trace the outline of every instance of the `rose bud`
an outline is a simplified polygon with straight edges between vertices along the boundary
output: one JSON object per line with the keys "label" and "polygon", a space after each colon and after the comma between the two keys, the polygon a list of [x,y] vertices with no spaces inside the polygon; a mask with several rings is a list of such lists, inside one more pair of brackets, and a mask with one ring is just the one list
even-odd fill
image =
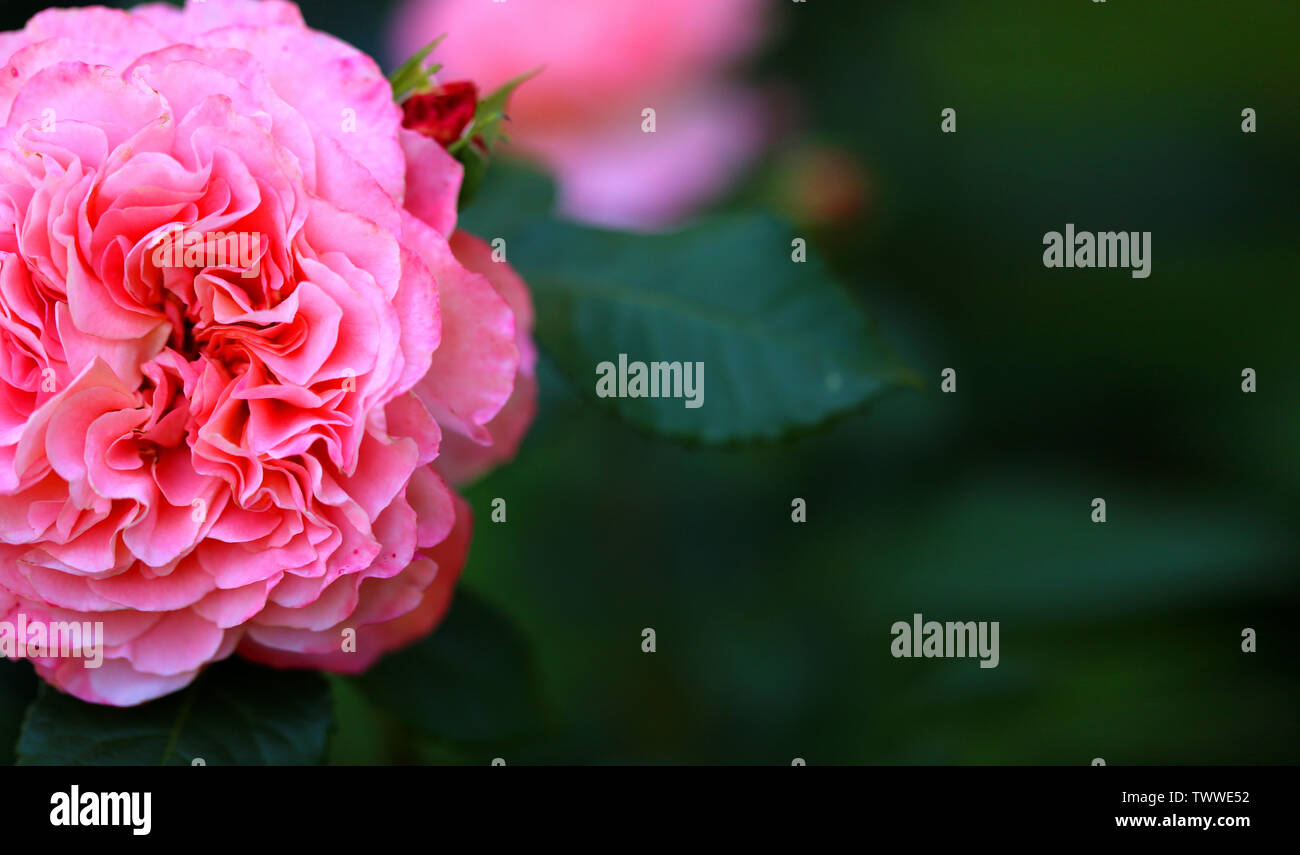
{"label": "rose bud", "polygon": [[403,103],[403,125],[447,147],[458,141],[474,118],[478,104],[478,90],[472,81],[456,81],[441,85],[430,91],[413,95]]}

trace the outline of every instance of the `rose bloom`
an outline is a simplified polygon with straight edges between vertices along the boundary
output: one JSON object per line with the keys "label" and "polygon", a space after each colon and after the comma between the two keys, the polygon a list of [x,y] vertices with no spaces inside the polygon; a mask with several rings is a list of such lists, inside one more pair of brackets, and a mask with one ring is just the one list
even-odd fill
{"label": "rose bloom", "polygon": [[[115,705],[137,704],[184,687],[208,664],[236,653],[266,665],[360,672],[383,653],[428,633],[444,614],[467,552],[471,523],[468,509],[444,481],[470,478],[513,454],[536,406],[530,296],[521,280],[478,239],[455,230],[461,167],[436,142],[402,127],[402,111],[377,64],[349,45],[307,27],[292,3],[225,0],[122,10],[45,10],[20,32],[0,33],[0,466],[0,620],[103,622],[105,659],[98,669],[75,657],[32,658],[43,679],[80,699]],[[201,244],[169,257],[160,235],[243,235],[258,254],[253,267]]]}
{"label": "rose bloom", "polygon": [[[448,78],[473,78],[487,92],[528,70],[543,69],[516,93],[509,108],[511,146],[552,168],[558,176],[562,210],[573,218],[614,227],[657,228],[673,224],[726,189],[759,152],[766,137],[764,100],[756,93],[728,80],[729,71],[756,48],[766,32],[769,0],[509,0],[407,0],[394,20],[390,38],[392,59],[399,62],[443,33],[450,35],[436,51]],[[655,109],[655,133],[642,132],[644,108]]]}

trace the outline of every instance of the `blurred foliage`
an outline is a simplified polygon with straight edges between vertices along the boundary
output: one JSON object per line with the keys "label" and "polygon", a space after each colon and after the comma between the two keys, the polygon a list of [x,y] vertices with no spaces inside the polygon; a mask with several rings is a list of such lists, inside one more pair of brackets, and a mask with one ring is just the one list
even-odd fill
{"label": "blurred foliage", "polygon": [[[959,393],[899,393],[813,437],[742,451],[687,449],[636,434],[578,398],[552,363],[542,362],[542,412],[518,459],[469,491],[479,522],[463,584],[511,614],[531,641],[555,731],[536,743],[448,748],[362,698],[349,681],[336,680],[334,762],[665,762],[1070,763],[1297,762],[1296,606],[1300,587],[1300,411],[1295,274],[1298,5],[1270,0],[1095,3],[822,0],[778,4],[784,29],[753,73],[786,93],[789,137],[723,208],[771,202],[786,148],[807,140],[846,152],[861,168],[869,194],[857,221],[821,226],[813,237],[839,276],[856,288],[926,378],[955,366]],[[1044,270],[1040,236],[1069,222],[1084,228],[1153,231],[1153,277],[1134,281],[1124,271]],[[889,625],[916,612],[938,620],[1001,620],[1001,666],[985,671],[972,660],[892,660]],[[304,2],[308,21],[378,54],[384,5],[335,2]],[[1239,374],[1248,365],[1259,373],[1259,393],[1242,395]],[[1110,521],[1092,525],[1089,502],[1106,497]],[[1259,653],[1240,652],[1241,628],[1258,630]],[[1240,133],[1242,108],[1258,110],[1259,133]],[[509,523],[490,522],[492,498],[508,499]],[[958,133],[939,133],[942,108],[957,109]],[[808,500],[808,523],[790,522],[792,498]],[[658,653],[641,653],[642,628],[657,629]],[[29,11],[12,1],[3,9],[11,27]]]}
{"label": "blurred foliage", "polygon": [[[1219,4],[865,3],[781,4],[785,28],[755,75],[787,87],[803,124],[726,207],[767,203],[786,149],[803,138],[850,153],[871,189],[859,221],[818,230],[816,242],[936,386],[942,367],[958,368],[958,395],[901,393],[823,433],[784,446],[736,452],[682,449],[630,434],[578,404],[554,374],[543,371],[543,415],[517,461],[471,491],[482,521],[494,496],[509,498],[510,523],[480,526],[466,580],[515,612],[537,641],[545,681],[571,737],[538,748],[531,759],[556,761],[811,762],[1107,763],[1297,762],[1296,603],[1300,578],[1300,379],[1297,375],[1295,185],[1297,8],[1292,4]],[[1154,275],[1141,281],[1121,271],[1048,271],[1041,266],[1041,235],[1066,224],[1153,231]],[[1002,620],[1002,665],[983,671],[971,660],[892,660],[889,625],[918,611],[933,619]],[[940,110],[958,110],[958,134],[939,133]],[[1241,394],[1241,368],[1257,369],[1261,391]],[[1256,108],[1261,132],[1242,135],[1240,111]],[[1090,501],[1108,498],[1109,522],[1091,524]],[[657,629],[658,653],[640,653],[639,630]],[[1259,653],[1240,652],[1242,627],[1258,630]],[[791,498],[808,500],[808,523],[790,523]]]}
{"label": "blurred foliage", "polygon": [[382,660],[357,680],[362,694],[384,710],[426,736],[452,744],[513,743],[540,737],[546,716],[542,710],[529,641],[520,634],[512,623],[471,591],[462,591],[434,634]]}

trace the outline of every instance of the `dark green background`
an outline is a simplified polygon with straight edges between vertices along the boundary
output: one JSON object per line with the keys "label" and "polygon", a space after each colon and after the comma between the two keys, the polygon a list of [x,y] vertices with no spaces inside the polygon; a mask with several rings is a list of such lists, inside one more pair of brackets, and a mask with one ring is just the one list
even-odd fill
{"label": "dark green background", "polygon": [[[340,720],[331,754],[337,762],[550,761],[972,763],[1257,763],[1297,761],[1296,607],[1300,584],[1300,418],[1296,218],[1300,3],[1023,0],[877,3],[777,1],[783,31],[751,71],[755,80],[787,84],[805,119],[792,136],[848,148],[865,168],[873,191],[863,220],[812,236],[931,387],[901,392],[810,437],[749,450],[689,450],[630,431],[581,399],[544,364],[542,413],[519,458],[468,492],[480,520],[464,581],[515,619],[530,638],[550,716],[547,737],[529,744],[454,750],[416,738],[337,681]],[[888,627],[918,611],[935,620],[1000,620],[1001,667],[982,671],[973,660],[893,660]],[[1070,222],[1082,229],[1152,231],[1153,276],[1134,280],[1123,270],[1044,270],[1041,236]],[[386,3],[304,2],[307,21],[378,53]],[[723,207],[770,202],[782,161],[778,152]],[[36,5],[8,2],[0,26],[15,27]],[[957,368],[958,394],[938,393],[939,371]],[[958,110],[958,134],[939,133],[942,108]],[[1259,133],[1240,133],[1242,108],[1258,110]],[[1241,628],[1257,629],[1259,653],[1241,653]],[[489,522],[492,498],[508,500],[508,523]],[[791,498],[808,500],[808,523],[790,522]],[[1108,500],[1108,523],[1090,522],[1092,498]],[[1240,392],[1242,368],[1258,371],[1259,392]],[[642,628],[657,630],[658,653],[641,653]]]}

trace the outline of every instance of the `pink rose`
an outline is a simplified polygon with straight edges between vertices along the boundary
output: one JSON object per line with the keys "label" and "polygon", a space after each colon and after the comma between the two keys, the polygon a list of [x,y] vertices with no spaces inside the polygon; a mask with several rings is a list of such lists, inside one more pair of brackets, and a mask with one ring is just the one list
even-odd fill
{"label": "pink rose", "polygon": [[[579,219],[617,227],[648,228],[671,224],[726,189],[758,152],[766,136],[763,102],[757,94],[728,81],[727,72],[757,46],[765,31],[768,0],[523,0],[497,4],[483,0],[406,0],[391,28],[392,57],[399,62],[442,33],[449,36],[437,49],[447,79],[471,78],[489,92],[525,71],[544,67],[511,101],[509,135],[514,146],[557,171],[564,212]],[[655,134],[642,132],[643,109],[655,109]]]}
{"label": "pink rose", "polygon": [[43,11],[21,31],[0,38],[0,410],[0,620],[33,624],[72,621],[103,624],[102,665],[39,648],[28,655],[47,682],[85,701],[134,705],[184,687],[206,665],[236,652],[267,665],[359,672],[385,652],[427,633],[445,613],[469,543],[471,516],[443,478],[471,477],[513,453],[536,407],[530,300],[523,282],[474,238],[454,231],[461,168],[437,143],[402,127],[402,112],[376,63],[343,42],[307,28],[291,3],[226,0],[120,11],[98,8]]}

